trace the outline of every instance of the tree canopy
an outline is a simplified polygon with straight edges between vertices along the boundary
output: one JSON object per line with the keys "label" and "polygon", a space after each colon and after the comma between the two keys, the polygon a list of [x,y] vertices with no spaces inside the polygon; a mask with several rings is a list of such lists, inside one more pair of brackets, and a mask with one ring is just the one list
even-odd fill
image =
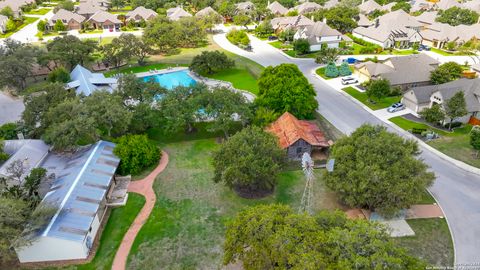
{"label": "tree canopy", "polygon": [[459,64],[455,62],[446,62],[438,67],[433,71],[431,73],[430,77],[430,81],[434,84],[441,84],[449,82],[457,79],[461,77],[463,70],[462,66]]}
{"label": "tree canopy", "polygon": [[426,108],[422,110],[419,114],[428,122],[433,124],[437,124],[444,120],[445,118],[445,113],[439,104],[435,104],[430,108]]}
{"label": "tree canopy", "polygon": [[124,175],[131,174],[139,174],[144,169],[157,164],[161,156],[161,152],[155,143],[151,142],[146,135],[126,135],[119,138],[113,151],[115,155],[119,157],[121,161],[118,169],[120,174]]}
{"label": "tree canopy", "polygon": [[214,175],[214,180],[217,184],[220,182],[233,189],[241,196],[246,197],[259,197],[272,192],[276,183],[276,177],[280,170],[280,166],[284,159],[285,155],[284,151],[279,148],[277,138],[258,127],[253,126],[249,126],[234,135],[221,145],[220,149],[214,153],[213,157]]}
{"label": "tree canopy", "polygon": [[390,82],[386,79],[380,79],[376,80],[371,80],[366,88],[366,95],[370,98],[368,99],[374,98],[378,100],[383,98],[389,95],[391,91]]}
{"label": "tree canopy", "polygon": [[228,58],[226,54],[217,50],[215,51],[204,51],[200,54],[195,56],[192,60],[190,65],[190,69],[200,74],[211,74],[227,69],[234,67],[235,63],[234,60]]}
{"label": "tree canopy", "polygon": [[450,130],[453,122],[453,121],[460,117],[467,115],[468,113],[465,97],[463,92],[461,91],[460,91],[456,93],[448,100],[447,99],[445,106],[444,105],[445,110],[445,114],[450,118],[449,128]]}
{"label": "tree canopy", "polygon": [[255,101],[257,105],[265,107],[274,111],[279,114],[281,114],[288,111],[299,118],[312,118],[318,106],[316,98],[316,93],[313,87],[295,64],[282,64],[274,67],[269,66],[262,72],[258,80],[259,90],[259,95]]}
{"label": "tree canopy", "polygon": [[348,220],[343,213],[339,212],[334,213],[323,211],[314,216],[295,213],[290,207],[282,205],[259,205],[242,210],[235,218],[227,224],[226,238],[224,246],[224,265],[241,261],[245,270],[270,269],[402,269],[421,269],[425,268],[425,263],[407,254],[405,250],[395,245],[384,228],[377,224],[362,220]]}
{"label": "tree canopy", "polygon": [[327,9],[321,9],[311,13],[304,15],[309,18],[313,16],[315,21],[322,21],[323,19],[327,19],[327,24],[334,29],[336,29],[342,33],[346,33],[350,32],[357,27],[357,23],[355,19],[359,16],[359,11],[356,5],[349,6],[345,5],[340,5]]}
{"label": "tree canopy", "polygon": [[384,127],[379,126],[363,125],[347,137],[339,139],[333,146],[331,150],[331,155],[335,160],[335,166],[333,172],[325,173],[324,179],[327,185],[339,195],[341,200],[351,207],[358,207],[373,210],[388,216],[393,215],[398,211],[408,207],[418,201],[427,187],[433,183],[434,174],[427,171],[427,165],[417,158],[420,153],[417,143],[411,140],[406,140],[395,134],[386,131]]}
{"label": "tree canopy", "polygon": [[454,7],[444,10],[439,10],[436,20],[437,22],[446,23],[453,26],[457,26],[462,24],[465,25],[471,25],[477,23],[479,18],[479,14],[472,10],[464,8]]}
{"label": "tree canopy", "polygon": [[0,75],[0,88],[9,87],[15,92],[23,91],[27,85],[27,78],[32,75],[32,69],[36,61],[36,57],[39,50],[27,44],[23,44],[17,41],[6,39],[0,49]]}

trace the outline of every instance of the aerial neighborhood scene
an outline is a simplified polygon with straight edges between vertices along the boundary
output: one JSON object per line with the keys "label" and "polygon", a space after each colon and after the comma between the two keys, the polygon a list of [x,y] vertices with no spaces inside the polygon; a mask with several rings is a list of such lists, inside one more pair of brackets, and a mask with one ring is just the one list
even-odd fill
{"label": "aerial neighborhood scene", "polygon": [[480,269],[480,0],[169,0],[0,0],[0,269],[75,269],[79,270],[222,269],[227,270],[304,269],[416,270],[421,269]]}

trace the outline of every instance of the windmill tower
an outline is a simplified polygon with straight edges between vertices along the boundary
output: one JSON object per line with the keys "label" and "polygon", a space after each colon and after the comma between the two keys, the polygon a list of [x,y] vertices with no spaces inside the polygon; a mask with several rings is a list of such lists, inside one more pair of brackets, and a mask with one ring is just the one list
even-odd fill
{"label": "windmill tower", "polygon": [[306,180],[304,191],[302,196],[301,203],[299,210],[299,213],[305,213],[312,214],[312,209],[313,191],[314,171],[313,173],[314,167],[314,163],[312,159],[308,153],[304,153],[302,157],[302,167]]}

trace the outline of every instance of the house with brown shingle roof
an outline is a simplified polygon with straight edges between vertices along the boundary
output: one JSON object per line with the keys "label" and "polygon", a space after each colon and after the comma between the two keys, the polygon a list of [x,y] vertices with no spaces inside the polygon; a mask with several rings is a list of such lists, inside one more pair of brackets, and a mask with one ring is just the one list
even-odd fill
{"label": "house with brown shingle roof", "polygon": [[81,25],[86,19],[86,18],[80,15],[64,9],[61,9],[56,12],[52,18],[48,21],[47,26],[49,29],[53,29],[54,25],[59,19],[65,25],[67,30],[76,30],[81,29]]}
{"label": "house with brown shingle roof", "polygon": [[97,5],[92,4],[94,3],[88,2],[81,2],[75,9],[75,13],[76,13],[88,19],[96,13],[100,11],[106,11],[107,9],[108,8]]}
{"label": "house with brown shingle roof", "polygon": [[314,22],[306,17],[302,15],[298,15],[300,16],[293,16],[283,17],[273,18],[270,22],[272,27],[275,31],[277,33],[281,32],[287,29],[291,29],[295,31],[297,31],[299,28],[314,24]]}
{"label": "house with brown shingle roof", "polygon": [[278,2],[276,1],[272,2],[274,3],[268,4],[267,8],[272,14],[276,16],[280,16],[284,15],[288,13],[288,9],[286,8]]}
{"label": "house with brown shingle roof", "polygon": [[299,120],[294,116],[288,112],[286,112],[274,122],[266,128],[266,131],[272,134],[278,138],[279,146],[287,152],[287,157],[290,159],[297,160],[301,159],[304,153],[315,154],[312,152],[325,152],[333,142],[327,140],[321,130],[314,123],[303,120]]}
{"label": "house with brown shingle roof", "polygon": [[167,10],[166,14],[168,18],[172,21],[177,21],[184,17],[192,17],[192,15],[180,7],[174,7],[176,8],[171,8]]}
{"label": "house with brown shingle roof", "polygon": [[299,15],[300,14],[304,14],[316,11],[323,8],[322,7],[322,6],[314,2],[305,2],[301,4],[294,7],[289,10],[292,11],[297,11]]}
{"label": "house with brown shingle roof", "polygon": [[149,9],[148,9],[142,6],[139,6],[134,10],[127,13],[126,14],[126,20],[128,21],[132,20],[136,22],[138,22],[143,21],[141,20],[147,21],[154,18],[159,15],[153,10]]}
{"label": "house with brown shingle roof", "polygon": [[99,29],[104,29],[113,31],[115,28],[115,30],[119,30],[121,26],[122,22],[118,19],[116,15],[109,13],[105,11],[98,11],[89,18],[87,22],[89,22],[90,23],[92,27]]}

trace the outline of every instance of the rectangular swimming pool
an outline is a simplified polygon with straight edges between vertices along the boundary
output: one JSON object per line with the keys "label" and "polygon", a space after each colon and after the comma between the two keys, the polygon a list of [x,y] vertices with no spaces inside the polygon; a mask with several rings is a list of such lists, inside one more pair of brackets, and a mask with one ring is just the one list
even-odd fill
{"label": "rectangular swimming pool", "polygon": [[143,77],[143,80],[147,82],[152,80],[158,83],[163,87],[164,87],[169,90],[170,90],[178,86],[188,86],[195,85],[196,81],[188,74],[188,70],[180,70],[182,71],[177,71],[168,73],[151,75],[149,76]]}

